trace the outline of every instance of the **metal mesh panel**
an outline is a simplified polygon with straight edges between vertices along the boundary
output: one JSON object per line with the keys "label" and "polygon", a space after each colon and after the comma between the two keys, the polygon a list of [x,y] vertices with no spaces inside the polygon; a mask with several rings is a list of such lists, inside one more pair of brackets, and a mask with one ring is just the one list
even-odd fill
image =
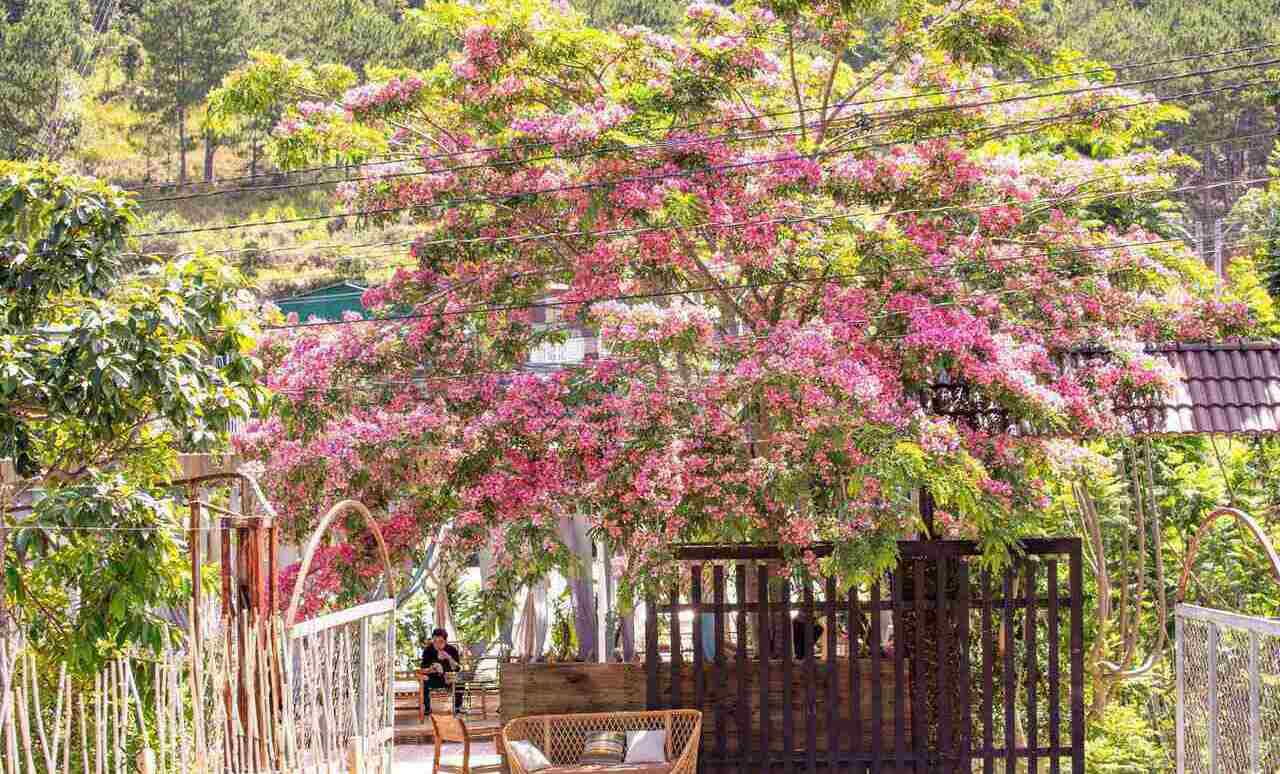
{"label": "metal mesh panel", "polygon": [[1280,622],[1222,613],[1182,604],[1177,613],[1178,725],[1178,767],[1180,774],[1234,774],[1238,772],[1280,772]]}
{"label": "metal mesh panel", "polygon": [[297,746],[296,758],[303,767],[348,761],[350,744],[367,744],[364,753],[366,764],[373,768],[389,768],[392,753],[393,705],[391,692],[394,666],[394,610],[345,621],[291,638],[290,655],[292,674],[290,720]]}

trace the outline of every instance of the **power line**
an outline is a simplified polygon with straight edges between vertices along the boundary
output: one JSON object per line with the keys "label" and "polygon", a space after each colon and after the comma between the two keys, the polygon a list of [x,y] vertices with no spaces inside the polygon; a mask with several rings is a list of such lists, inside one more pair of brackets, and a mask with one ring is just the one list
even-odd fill
{"label": "power line", "polygon": [[[750,289],[781,284],[791,284],[806,281],[800,278],[733,285],[709,286],[646,293],[628,294],[600,298],[525,304],[486,305],[443,310],[432,313],[418,313],[357,320],[328,321],[268,326],[262,326],[267,330],[278,330],[298,328],[377,323],[416,319],[433,319],[438,317],[582,305],[612,301],[625,301],[734,290]],[[1023,204],[1050,204],[1096,198],[1106,198],[1156,192],[1174,192],[1184,190],[1199,190],[1246,182],[1261,182],[1276,179],[1269,176],[1248,181],[1230,181],[1201,186],[1188,186],[1172,189],[1153,189],[1102,193],[1090,196],[1049,198],[1019,202]],[[1014,202],[1008,200],[975,207],[964,205],[945,206],[873,213],[849,213],[866,217],[881,217],[904,214],[922,214],[957,210],[971,212],[984,208],[1005,206]],[[782,219],[786,221],[807,221],[837,217],[831,214]],[[758,225],[775,221],[747,221],[744,225]]]}
{"label": "power line", "polygon": [[[256,247],[234,248],[225,248],[202,251],[208,254],[225,256],[247,254],[253,254],[261,256],[295,252],[303,252],[327,250],[356,250],[366,248],[389,247],[410,247],[416,242],[417,238],[408,239],[367,241],[358,243],[344,242],[304,243],[285,246],[264,248]],[[1177,145],[1157,150],[1161,153],[1177,153],[1192,149],[1222,145],[1267,137],[1279,137],[1277,131],[1273,130],[1204,141]],[[379,251],[374,253],[360,254],[347,253],[342,257],[361,258],[372,258],[399,255],[404,254],[397,251]],[[171,254],[175,257],[194,255],[197,251],[190,250]],[[1083,179],[1088,180],[1105,179],[1109,176],[1086,178],[1074,176],[1063,180]]]}
{"label": "power line", "polygon": [[[723,228],[796,223],[855,216],[868,217],[884,217],[907,214],[927,214],[951,211],[972,212],[982,209],[1018,204],[1049,204],[1155,193],[1171,193],[1218,188],[1228,185],[1268,182],[1276,179],[1269,176],[1243,180],[1234,180],[1202,185],[1117,191],[1071,197],[1045,198],[1019,202],[1007,199],[980,205],[948,205],[930,208],[917,208],[863,213],[854,211],[742,221],[720,224],[707,222],[674,228]],[[405,319],[419,319],[485,312],[512,311],[526,309],[557,307],[614,300],[634,300],[641,297],[655,298],[694,292],[708,292],[738,288],[710,287],[700,290],[691,290],[563,302],[511,305],[442,311],[437,313],[404,315],[349,321],[329,321],[311,324],[315,326],[371,323]],[[595,233],[608,236],[629,235],[669,229],[673,227],[639,227]],[[499,239],[513,240],[543,238],[548,235],[526,235]],[[268,330],[308,326],[300,323],[281,326],[265,326]],[[571,233],[556,236],[574,236]]]}
{"label": "power line", "polygon": [[405,212],[470,203],[496,203],[501,199],[539,194],[586,190],[637,181],[676,178],[707,171],[722,171],[774,164],[795,160],[811,160],[819,157],[928,141],[1020,126],[1028,127],[1025,131],[1007,133],[1018,134],[1033,131],[1037,125],[1056,119],[1091,116],[1177,99],[1181,99],[1270,82],[1270,79],[1257,79],[1214,88],[1185,93],[1168,98],[1152,98],[1118,105],[1095,108],[1079,113],[1067,113],[1022,120],[1003,124],[976,127],[922,137],[854,146],[833,150],[820,151],[807,155],[794,155],[747,161],[680,172],[596,182],[510,193],[503,196],[476,197],[420,204],[347,211],[339,213],[301,217],[137,233],[136,238],[170,236],[330,220],[342,218]]}
{"label": "power line", "polygon": [[[938,89],[850,102],[838,101],[831,107],[841,109],[930,97],[983,92],[1002,87],[1043,83],[1091,75],[1170,64],[1244,53],[1251,53],[1277,48],[1280,44],[1263,44],[1254,46],[1226,49],[1165,59],[1123,63],[1065,73],[1014,80],[998,81],[983,85],[952,90]],[[523,150],[557,145],[551,141],[538,141],[502,149],[475,149],[428,155],[407,155],[385,160],[348,165],[324,165],[294,170],[285,174],[333,171],[347,171],[360,168],[400,164],[406,161],[431,161],[503,150]],[[797,115],[817,110],[811,106],[762,113],[739,117],[710,119],[671,127],[668,131],[683,131],[709,125],[756,121],[761,119]],[[203,185],[199,182],[180,183],[169,181],[127,189],[137,191]],[[259,174],[225,178],[223,182],[259,179]],[[580,155],[615,152],[615,149],[597,149]],[[617,151],[633,150],[636,146],[630,146]],[[243,190],[265,190],[251,187]],[[571,155],[563,157],[569,159],[579,157]]]}
{"label": "power line", "polygon": [[[843,121],[858,121],[887,118],[911,117],[1000,105],[1059,96],[1072,96],[1133,87],[1279,64],[1280,58],[1129,81],[1034,94],[1018,95],[978,102],[932,106],[871,114]],[[259,191],[293,189],[352,182],[379,181],[480,169],[495,169],[510,166],[518,166],[541,161],[567,160],[595,154],[597,150],[575,155],[564,156],[553,154],[539,157],[511,161],[481,162],[438,170],[425,169],[359,177],[351,179],[302,182],[255,189]],[[254,190],[250,187],[139,200],[139,203],[158,203],[210,197]],[[747,135],[734,142],[797,135],[807,126],[819,127],[820,123],[803,123],[794,127],[783,127],[756,135]],[[610,152],[631,152],[650,149],[668,149],[684,144],[698,144],[703,138],[627,146]],[[704,171],[736,168],[732,165],[712,166],[666,174],[660,177],[690,176]],[[586,185],[615,185],[652,179],[646,175]],[[810,156],[801,154],[776,162],[805,159]],[[529,195],[535,192],[513,193],[509,196]],[[885,130],[879,136],[891,134],[893,130]],[[474,151],[461,152],[469,155]]]}

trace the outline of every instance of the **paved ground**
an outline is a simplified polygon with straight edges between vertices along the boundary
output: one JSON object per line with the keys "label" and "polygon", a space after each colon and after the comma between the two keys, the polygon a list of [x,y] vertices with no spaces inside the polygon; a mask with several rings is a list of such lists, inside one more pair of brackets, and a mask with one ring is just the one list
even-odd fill
{"label": "paved ground", "polygon": [[[430,745],[396,744],[393,770],[394,774],[434,774],[432,764],[434,753],[434,747]],[[473,766],[480,762],[488,763],[496,761],[496,753],[492,740],[473,743],[471,750]],[[453,757],[460,759],[462,748],[461,744],[447,744],[444,749],[445,758]],[[476,760],[481,756],[485,757],[484,761]]]}

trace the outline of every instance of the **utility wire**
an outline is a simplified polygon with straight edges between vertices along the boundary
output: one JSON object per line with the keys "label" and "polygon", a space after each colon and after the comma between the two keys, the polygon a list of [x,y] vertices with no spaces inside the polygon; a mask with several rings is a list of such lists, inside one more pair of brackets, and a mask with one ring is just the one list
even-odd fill
{"label": "utility wire", "polygon": [[419,204],[346,211],[339,213],[147,232],[135,234],[138,238],[169,236],[301,223],[447,207],[470,203],[495,203],[511,197],[587,190],[603,187],[611,187],[631,182],[679,178],[710,171],[723,171],[775,164],[796,160],[811,160],[820,157],[929,141],[1021,126],[1028,127],[1020,132],[1008,132],[1005,136],[1033,131],[1040,125],[1057,119],[1078,117],[1082,118],[1177,99],[1181,99],[1271,82],[1270,79],[1257,79],[1214,88],[1184,93],[1167,98],[1152,98],[1118,105],[1095,108],[1079,113],[1071,112],[995,125],[987,125],[922,137],[852,146],[841,149],[747,161],[668,173],[606,181],[591,182],[482,197],[475,197]]}
{"label": "utility wire", "polygon": [[[1276,178],[1268,176],[1243,180],[1235,180],[1203,185],[1118,191],[1070,197],[1044,198],[1020,202],[1006,199],[981,205],[947,205],[936,207],[862,213],[854,211],[734,222],[719,224],[707,222],[677,227],[692,229],[708,227],[722,229],[731,227],[788,224],[856,216],[869,218],[908,214],[928,214],[952,211],[970,212],[1013,204],[1052,204],[1137,195],[1148,193],[1174,193],[1212,189],[1230,185],[1270,182]],[[411,319],[422,319],[458,315],[568,306],[615,301],[665,297],[686,293],[709,292],[737,289],[750,289],[750,286],[712,286],[703,288],[570,301],[471,307],[431,313],[400,315],[349,321],[326,321],[308,324],[302,323],[263,327],[270,329],[375,323]],[[614,229],[609,235],[629,235],[657,230],[666,230],[672,227],[640,227],[635,229]]]}
{"label": "utility wire", "polygon": [[[438,317],[584,305],[607,302],[661,298],[681,295],[749,289],[780,284],[789,284],[805,281],[800,279],[789,279],[760,282],[678,289],[655,292],[628,294],[599,298],[531,303],[527,304],[482,305],[453,309],[440,310],[432,313],[417,313],[356,320],[327,321],[268,326],[262,326],[267,330],[280,330],[296,328],[381,323],[401,320],[434,319]],[[1134,195],[1146,192],[1200,190],[1219,187],[1246,181],[1231,181],[1203,186],[1187,186],[1175,189],[1156,189],[1102,193],[1091,196],[1048,198],[1027,201],[1020,204],[1053,204],[1068,201],[1082,201],[1087,198],[1105,198]],[[896,214],[918,214],[959,210],[972,212],[982,208],[958,205],[873,213],[865,213],[866,217],[884,216]],[[832,213],[814,216],[806,216],[784,220],[805,221],[838,217]],[[1004,200],[983,206],[987,208],[1005,206],[1014,202]],[[1273,177],[1262,177],[1247,182],[1272,181]],[[762,222],[756,221],[745,225],[757,225]]]}
{"label": "utility wire", "polygon": [[[856,107],[930,97],[985,92],[1004,87],[1050,82],[1085,76],[1168,64],[1172,64],[1243,53],[1252,53],[1280,47],[1279,43],[1226,49],[1165,59],[1125,63],[1052,75],[1013,80],[998,81],[983,85],[958,89],[938,89],[844,103],[837,101],[832,107]],[[407,155],[391,159],[350,165],[328,165],[297,169],[285,173],[290,174],[331,171],[347,172],[352,169],[401,164],[407,161],[431,161],[498,151],[522,150],[557,145],[551,141],[538,141],[501,149],[486,148],[427,155]],[[717,118],[672,127],[669,131],[682,131],[709,125],[755,121],[765,118],[789,116],[817,112],[814,106],[767,112],[735,118]],[[203,185],[199,182],[179,183],[175,180],[128,189],[137,191]],[[249,175],[236,177],[224,178],[222,182],[232,182],[258,179],[261,175]],[[597,149],[582,155],[632,150],[637,146],[618,149]],[[656,143],[654,147],[663,147],[665,143]],[[265,190],[250,187],[244,190]],[[579,156],[564,156],[567,160]]]}
{"label": "utility wire", "polygon": [[[344,257],[359,258],[372,258],[404,255],[403,251],[379,251],[371,253],[346,253],[347,250],[384,247],[410,247],[416,242],[417,238],[393,240],[381,240],[361,242],[336,242],[304,243],[275,247],[262,248],[258,247],[224,248],[203,251],[205,254],[225,256],[251,254],[262,256],[296,252],[311,252],[327,250],[344,250]],[[1192,149],[1223,145],[1267,137],[1280,137],[1277,131],[1273,130],[1213,140],[1182,144],[1158,150],[1159,153],[1178,153]],[[174,257],[190,256],[202,251],[188,250],[171,254]],[[1082,179],[1096,180],[1106,178],[1083,178],[1072,176],[1063,180]]]}
{"label": "utility wire", "polygon": [[[840,121],[857,123],[867,120],[906,118],[939,113],[953,113],[975,108],[995,106],[1051,97],[1069,96],[1128,88],[1280,64],[1280,58],[1272,59],[1117,83],[1074,88],[1052,92],[1018,95],[978,102],[931,106],[860,116]],[[576,157],[553,154],[529,159],[477,163],[443,168],[393,172],[381,175],[362,176],[346,180],[311,181],[260,188],[259,191],[295,189],[350,182],[380,181],[481,169],[496,169],[511,166],[521,166],[540,161],[568,160]],[[234,188],[221,190],[139,200],[139,203],[159,203],[225,195],[255,190],[251,188]],[[797,136],[807,127],[819,127],[821,122],[811,122],[792,127],[781,127],[758,136],[746,135],[741,141],[792,136]],[[684,143],[695,144],[702,142],[703,138],[626,146],[610,151],[631,153],[649,149],[667,150]],[[737,168],[733,165],[713,166],[668,174],[674,176],[694,175],[702,171]],[[583,185],[607,185],[650,180],[651,175]],[[799,154],[779,161],[807,159],[811,155]],[[887,136],[893,133],[893,128],[870,136]],[[523,191],[510,196],[530,195]],[[811,156],[822,155],[821,150]]]}

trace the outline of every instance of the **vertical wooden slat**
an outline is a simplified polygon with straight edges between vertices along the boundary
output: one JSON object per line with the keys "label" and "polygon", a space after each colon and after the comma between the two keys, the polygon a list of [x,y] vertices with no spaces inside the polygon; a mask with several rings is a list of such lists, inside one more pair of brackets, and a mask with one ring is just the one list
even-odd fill
{"label": "vertical wooden slat", "polygon": [[1072,774],[1084,774],[1084,656],[1083,633],[1083,580],[1081,545],[1080,539],[1074,539],[1071,546],[1069,560],[1069,587],[1071,624],[1070,640],[1071,678]]}
{"label": "vertical wooden slat", "polygon": [[1015,712],[1016,682],[1013,635],[1014,631],[1014,615],[1013,604],[1015,573],[1015,567],[1011,565],[1004,573],[1003,584],[1003,607],[1002,632],[1004,647],[1003,659],[1004,695],[1003,709],[1005,722],[1005,742],[1006,774],[1016,774],[1016,739]]}
{"label": "vertical wooden slat", "polygon": [[[696,564],[691,567],[691,601],[693,609],[692,626],[694,694],[694,702],[692,706],[700,711],[704,711],[705,691],[705,662],[703,637],[702,574],[702,565]],[[709,723],[711,719],[706,717],[703,723]]]}
{"label": "vertical wooden slat", "polygon": [[836,652],[838,646],[837,619],[837,590],[835,577],[827,577],[824,593],[827,645],[827,681],[825,698],[827,707],[827,732],[826,747],[829,763],[828,770],[829,774],[835,774],[837,760],[840,747],[839,731],[840,701],[838,686],[838,664]]}
{"label": "vertical wooden slat", "polygon": [[658,677],[659,647],[658,642],[658,601],[656,596],[651,594],[646,599],[645,634],[646,668],[646,705],[649,710],[655,710],[660,708]]}
{"label": "vertical wooden slat", "polygon": [[953,684],[948,675],[948,666],[951,660],[954,645],[947,601],[949,596],[947,569],[948,557],[940,551],[935,559],[937,588],[935,596],[936,612],[936,623],[938,632],[937,653],[937,694],[939,698],[938,717],[938,752],[944,763],[949,760],[953,760],[952,753],[953,718],[951,710],[951,703]]}
{"label": "vertical wooden slat", "polygon": [[758,569],[757,600],[758,604],[757,623],[757,633],[759,672],[758,690],[759,694],[760,751],[761,771],[765,774],[769,774],[771,767],[770,759],[772,755],[770,727],[773,719],[770,707],[770,676],[771,640],[770,636],[769,571],[767,564],[761,564]]}
{"label": "vertical wooden slat", "polygon": [[789,578],[783,577],[781,585],[781,613],[778,617],[781,629],[781,643],[782,689],[784,770],[786,774],[794,774],[795,733],[793,674],[793,650],[791,616],[791,598]]}
{"label": "vertical wooden slat", "polygon": [[1048,614],[1048,649],[1049,743],[1052,752],[1049,759],[1049,774],[1060,774],[1058,750],[1061,742],[1060,725],[1061,721],[1060,702],[1060,693],[1061,689],[1059,659],[1060,655],[1058,618],[1060,610],[1057,559],[1051,558],[1047,560]]}
{"label": "vertical wooden slat", "polygon": [[744,564],[736,564],[735,569],[735,597],[738,608],[736,633],[737,645],[738,698],[737,710],[738,732],[736,753],[739,759],[739,774],[746,774],[751,748],[751,727],[748,701],[747,652],[748,626],[746,588],[746,569]]}
{"label": "vertical wooden slat", "polygon": [[[849,682],[850,708],[850,743],[849,752],[852,760],[862,749],[861,684],[860,680],[858,631],[861,625],[861,615],[858,589],[856,585],[850,588],[848,594],[848,647],[850,662]],[[867,770],[855,762],[850,766],[851,774],[855,774]]]}
{"label": "vertical wooden slat", "polygon": [[1037,582],[1036,563],[1029,559],[1025,562],[1026,582],[1025,602],[1026,604],[1024,633],[1027,707],[1025,713],[1027,732],[1028,759],[1027,774],[1037,774],[1038,766],[1038,757],[1036,751],[1038,746],[1037,685],[1037,673],[1038,669],[1036,639],[1037,615]]}
{"label": "vertical wooden slat", "polygon": [[806,620],[803,638],[801,644],[804,648],[805,670],[805,710],[807,765],[808,774],[816,774],[817,728],[816,666],[815,655],[817,643],[814,634],[815,614],[814,595],[811,581],[807,578],[803,581],[803,601]]}
{"label": "vertical wooden slat", "polygon": [[[910,561],[913,584],[912,606],[914,666],[923,665],[926,659],[923,624],[928,614],[925,603],[925,561],[917,557]],[[926,686],[930,678],[925,669],[913,669],[910,679],[914,682],[910,703],[912,707],[911,740],[914,749],[924,751],[926,744],[928,711],[926,701]],[[897,634],[899,624],[895,622],[895,653],[906,650],[906,629],[903,623],[903,635]],[[906,679],[901,670],[896,670],[896,680],[903,685],[899,690],[905,688]],[[926,771],[918,756],[911,770],[921,772]],[[900,597],[903,589],[899,588],[899,607],[905,605],[905,600]]]}
{"label": "vertical wooden slat", "polygon": [[[907,560],[899,562],[899,571],[893,576],[891,584],[892,608],[892,621],[894,636],[893,657],[895,682],[894,691],[894,756],[895,770],[901,771],[904,765],[906,754],[907,730],[904,724],[904,708],[906,704],[905,652],[907,643],[906,628],[904,618],[904,591],[902,587],[908,571]],[[920,700],[919,691],[912,691],[911,701],[913,710],[912,724],[914,728],[921,713],[917,712]],[[921,591],[918,584],[915,591],[918,595]]]}
{"label": "vertical wooden slat", "polygon": [[682,661],[682,643],[679,614],[679,585],[673,587],[670,593],[670,636],[671,646],[669,700],[669,707],[673,709],[682,707],[681,665]]}
{"label": "vertical wooden slat", "polygon": [[713,673],[715,704],[715,745],[716,769],[722,771],[726,754],[726,724],[725,701],[728,693],[725,686],[725,625],[724,614],[725,586],[724,567],[718,564],[713,567],[714,642],[714,652]]}
{"label": "vertical wooden slat", "polygon": [[959,680],[959,710],[962,714],[963,721],[958,742],[959,750],[959,763],[958,770],[970,774],[972,770],[971,758],[972,744],[972,723],[970,651],[970,624],[971,608],[969,566],[967,561],[962,558],[958,560],[959,584],[958,614]]}
{"label": "vertical wooden slat", "polygon": [[872,585],[871,596],[871,627],[870,636],[871,674],[871,740],[872,770],[873,774],[881,774],[883,749],[882,740],[882,726],[883,718],[882,701],[883,697],[882,674],[881,613],[881,585],[879,580]]}
{"label": "vertical wooden slat", "polygon": [[984,729],[983,734],[983,774],[993,774],[994,768],[993,742],[994,738],[994,712],[993,695],[994,691],[993,668],[993,660],[995,648],[995,635],[993,630],[992,599],[993,590],[991,572],[985,568],[982,572],[982,596],[981,631],[983,666],[983,695],[982,712]]}

